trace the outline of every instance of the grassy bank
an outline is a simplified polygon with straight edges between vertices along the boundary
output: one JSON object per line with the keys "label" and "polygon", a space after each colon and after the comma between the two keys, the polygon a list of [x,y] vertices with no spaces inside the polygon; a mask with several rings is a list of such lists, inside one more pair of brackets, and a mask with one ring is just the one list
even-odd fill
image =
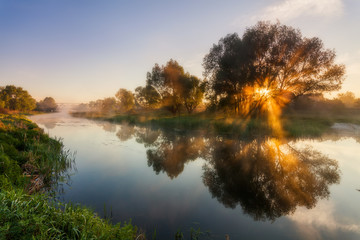
{"label": "grassy bank", "polygon": [[136,239],[137,228],[128,223],[123,226],[111,224],[107,221],[99,218],[90,210],[81,206],[65,205],[50,199],[43,191],[50,189],[59,179],[63,178],[74,161],[69,151],[64,151],[61,141],[51,138],[46,134],[35,124],[20,115],[0,114],[0,239]]}
{"label": "grassy bank", "polygon": [[[245,138],[253,137],[259,135],[274,135],[273,131],[269,125],[266,119],[243,119],[239,117],[225,117],[220,114],[197,113],[190,115],[171,116],[164,114],[152,114],[148,113],[140,114],[127,114],[109,115],[98,113],[93,113],[80,112],[71,114],[75,117],[79,117],[96,120],[108,121],[114,123],[125,123],[170,129],[181,131],[189,131],[206,130],[206,133],[230,135]],[[286,137],[317,137],[330,130],[332,125],[337,122],[360,124],[360,113],[355,113],[344,113],[340,115],[330,114],[300,113],[296,114],[292,113],[284,113],[280,121],[285,133]]]}
{"label": "grassy bank", "polygon": [[79,239],[135,239],[136,235],[136,228],[129,223],[122,226],[120,224],[112,225],[106,221],[96,216],[92,211],[87,208],[51,201],[43,194],[28,195],[18,189],[17,190],[3,191],[0,192],[0,239]]}

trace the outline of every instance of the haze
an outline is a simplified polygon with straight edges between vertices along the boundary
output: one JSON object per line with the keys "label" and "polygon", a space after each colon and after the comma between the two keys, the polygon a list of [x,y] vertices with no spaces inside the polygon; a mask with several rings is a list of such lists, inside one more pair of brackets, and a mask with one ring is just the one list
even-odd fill
{"label": "haze", "polygon": [[201,77],[203,71],[202,62],[212,45],[227,34],[236,32],[242,35],[245,28],[253,26],[259,20],[277,21],[300,29],[304,36],[321,38],[326,48],[335,49],[337,54],[337,61],[346,65],[347,74],[341,92],[352,91],[360,98],[360,86],[358,82],[360,75],[360,29],[357,25],[360,21],[360,0],[334,0],[302,1],[298,0],[244,1],[140,1],[12,1],[0,1],[0,86],[11,85],[23,86],[37,101],[51,95],[58,102],[85,102],[114,95],[120,87],[133,90],[145,82],[146,74],[156,63],[164,64],[171,58],[175,59],[191,74]]}

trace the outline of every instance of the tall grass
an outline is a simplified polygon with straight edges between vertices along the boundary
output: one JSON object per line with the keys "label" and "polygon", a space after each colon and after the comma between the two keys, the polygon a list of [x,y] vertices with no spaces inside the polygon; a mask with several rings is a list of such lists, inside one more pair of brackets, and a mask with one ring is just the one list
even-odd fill
{"label": "tall grass", "polygon": [[41,186],[37,183],[37,188],[46,186],[56,181],[64,175],[68,170],[72,168],[74,158],[70,152],[64,150],[62,142],[58,139],[52,139],[46,134],[35,124],[20,115],[0,115],[0,189],[10,189],[14,187],[30,187],[29,184],[33,184],[35,178],[42,181]]}
{"label": "tall grass", "polygon": [[57,202],[51,201],[43,194],[28,195],[20,190],[13,190],[9,191],[0,191],[0,239],[61,239],[121,239],[128,240],[136,238],[137,228],[128,223],[112,225],[109,222],[98,217],[92,211],[87,208],[69,204],[64,204]]}

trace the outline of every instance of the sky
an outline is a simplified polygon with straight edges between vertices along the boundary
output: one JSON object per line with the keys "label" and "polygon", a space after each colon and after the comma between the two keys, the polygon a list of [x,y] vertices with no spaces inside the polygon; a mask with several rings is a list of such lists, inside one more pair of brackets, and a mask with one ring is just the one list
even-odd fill
{"label": "sky", "polygon": [[[133,90],[138,86],[145,85],[146,73],[151,70],[155,63],[162,65],[171,59],[177,60],[189,73],[203,78],[202,60],[212,46],[228,34],[236,32],[241,36],[246,28],[253,26],[260,20],[276,22],[298,28],[305,37],[319,37],[323,42],[325,48],[334,49],[337,54],[336,62],[346,65],[346,77],[341,92],[351,91],[360,98],[360,0],[222,0],[162,0],[143,1],[133,0],[32,0],[0,0],[0,86],[13,85],[24,87],[37,101],[51,95],[58,102],[75,103],[86,102],[115,95],[119,88]],[[334,97],[338,93],[333,93],[328,97]]]}

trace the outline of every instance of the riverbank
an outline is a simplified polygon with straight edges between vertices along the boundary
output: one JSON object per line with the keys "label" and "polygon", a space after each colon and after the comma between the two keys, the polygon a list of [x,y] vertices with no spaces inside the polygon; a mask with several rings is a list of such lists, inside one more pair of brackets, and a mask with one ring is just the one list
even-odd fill
{"label": "riverbank", "polygon": [[136,239],[137,228],[129,223],[113,225],[106,220],[99,218],[94,212],[87,208],[69,204],[63,204],[50,198],[51,187],[64,177],[73,164],[73,155],[68,151],[64,150],[62,142],[57,139],[53,139],[43,132],[38,126],[21,115],[0,114],[0,231],[0,239],[28,239],[32,238],[41,239]]}
{"label": "riverbank", "polygon": [[[171,116],[163,114],[151,114],[147,113],[141,114],[116,114],[110,115],[93,112],[73,112],[70,114],[74,117],[84,118],[94,120],[107,121],[113,123],[123,123],[148,126],[160,128],[172,129],[176,131],[189,131],[206,130],[207,133],[231,135],[242,138],[247,138],[259,135],[276,135],[266,118],[262,119],[245,119],[237,117],[225,117],[221,115],[202,113],[197,113],[190,115],[185,115]],[[332,130],[332,126],[336,123],[347,123],[360,124],[360,113],[335,115],[336,114],[309,114],[303,113],[291,114],[287,113],[282,116],[280,120],[280,124],[284,131],[285,137],[291,138],[294,137],[319,137],[324,133]]]}

